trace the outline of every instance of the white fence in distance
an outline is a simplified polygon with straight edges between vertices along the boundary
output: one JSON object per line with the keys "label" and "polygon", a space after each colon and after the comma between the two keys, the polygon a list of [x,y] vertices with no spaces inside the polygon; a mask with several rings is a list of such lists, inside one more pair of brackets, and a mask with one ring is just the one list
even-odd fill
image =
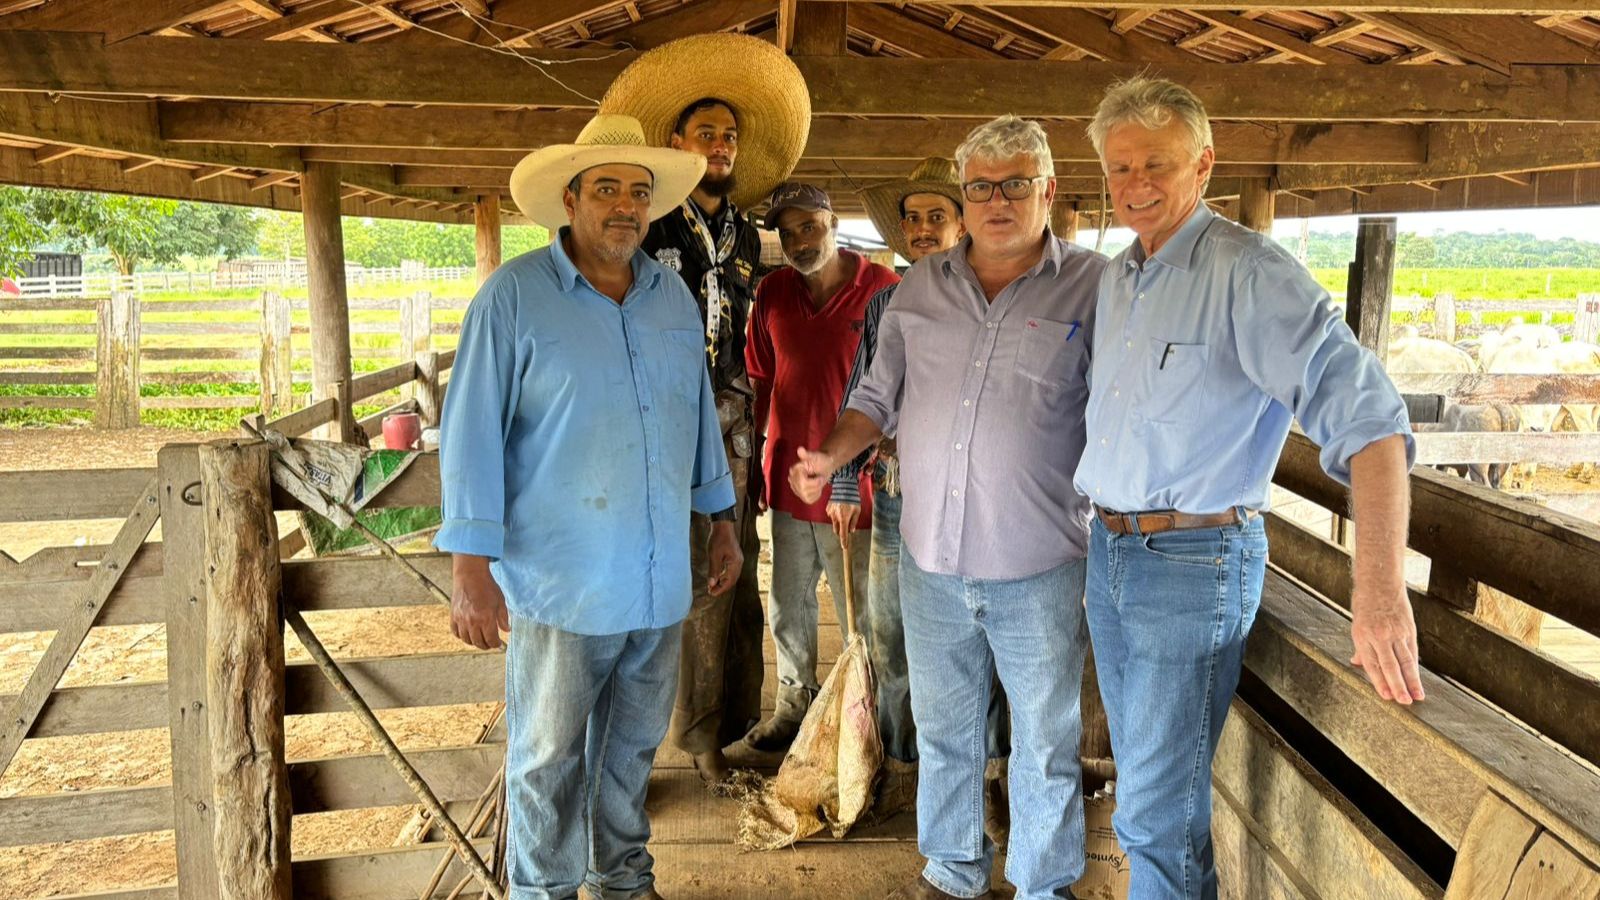
{"label": "white fence in distance", "polygon": [[[125,292],[139,294],[160,291],[200,293],[229,288],[264,287],[296,287],[306,285],[305,266],[258,267],[248,271],[197,273],[171,272],[148,272],[129,275],[103,274],[76,276],[46,276],[18,279],[16,283],[25,297],[96,297]],[[452,267],[430,268],[417,265],[406,265],[401,267],[378,268],[346,266],[346,281],[351,287],[391,283],[410,283],[432,281],[449,281],[472,277],[476,270],[472,267]]]}

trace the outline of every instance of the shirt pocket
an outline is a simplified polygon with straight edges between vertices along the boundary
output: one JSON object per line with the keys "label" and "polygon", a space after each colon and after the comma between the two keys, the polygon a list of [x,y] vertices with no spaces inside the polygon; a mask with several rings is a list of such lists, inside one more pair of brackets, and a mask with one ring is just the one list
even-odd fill
{"label": "shirt pocket", "polygon": [[673,329],[661,331],[662,356],[660,370],[664,379],[664,388],[671,397],[684,402],[698,402],[704,368],[705,350],[701,331],[688,329]]}
{"label": "shirt pocket", "polygon": [[1041,386],[1060,389],[1067,386],[1077,377],[1082,352],[1078,323],[1049,320],[1035,317],[1025,319],[1019,339],[1016,361],[1016,371],[1022,377]]}
{"label": "shirt pocket", "polygon": [[1206,344],[1171,341],[1153,337],[1146,349],[1144,401],[1137,410],[1147,421],[1158,424],[1185,425],[1195,422],[1205,406],[1206,374],[1208,369],[1209,349]]}

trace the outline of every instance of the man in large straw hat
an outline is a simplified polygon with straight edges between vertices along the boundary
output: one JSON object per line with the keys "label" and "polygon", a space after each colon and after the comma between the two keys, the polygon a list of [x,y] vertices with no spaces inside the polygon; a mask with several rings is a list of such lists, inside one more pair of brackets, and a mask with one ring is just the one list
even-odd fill
{"label": "man in large straw hat", "polygon": [[[688,515],[728,512],[735,504],[693,298],[678,276],[638,250],[647,222],[683,201],[704,173],[703,156],[647,145],[636,120],[603,113],[586,125],[575,144],[546,147],[527,156],[512,173],[511,192],[524,215],[552,230],[550,245],[507,262],[483,285],[466,314],[440,435],[444,523],[434,543],[453,557],[452,631],[481,650],[502,646],[500,632],[510,630],[506,657],[508,849],[511,896],[522,900],[574,898],[582,886],[601,899],[655,897],[644,800],[654,754],[667,729],[681,648],[681,622],[691,606]],[[724,594],[737,579],[742,560],[732,521],[713,524],[707,537],[711,593]]]}
{"label": "man in large straw hat", "polygon": [[[788,267],[773,272],[761,282],[747,349],[747,366],[757,391],[756,422],[770,436],[766,455],[768,504],[772,510],[772,581],[769,617],[777,655],[778,684],[775,714],[746,735],[746,744],[762,752],[788,749],[818,689],[818,579],[825,570],[840,624],[845,623],[845,578],[860,586],[867,575],[870,505],[837,532],[831,527],[824,501],[816,496],[802,500],[791,490],[785,475],[799,448],[817,445],[833,422],[861,336],[865,309],[872,296],[899,279],[893,271],[853,252],[837,248],[838,221],[827,194],[813,185],[789,182],[775,190],[763,224],[777,230]],[[851,541],[853,571],[846,571],[840,533]]]}
{"label": "man in large straw hat", "polygon": [[730,770],[722,749],[742,737],[760,718],[763,616],[757,574],[759,543],[750,479],[760,477],[758,436],[753,426],[753,392],[745,368],[745,341],[761,248],[757,230],[740,215],[740,208],[760,201],[793,169],[809,129],[809,95],[799,70],[773,43],[745,35],[711,34],[685,37],[645,52],[619,75],[602,100],[601,109],[638,117],[649,141],[705,156],[706,172],[688,198],[653,222],[643,244],[644,251],[681,275],[700,303],[707,357],[737,497],[734,513],[746,564],[733,591],[718,597],[708,590],[704,540],[712,522],[696,514],[690,526],[695,599],[683,629],[684,647],[670,737],[673,743],[690,754],[701,777],[712,784],[726,780]]}
{"label": "man in large straw hat", "polygon": [[[880,784],[876,810],[889,815],[914,803],[916,786],[916,731],[912,713],[899,585],[901,503],[896,445],[892,437],[886,437],[833,474],[827,512],[836,529],[844,529],[858,518],[860,507],[858,476],[862,466],[873,465],[871,546],[866,611],[866,634],[876,682],[879,729],[885,751],[884,778]],[[954,163],[947,158],[929,157],[919,162],[908,177],[867,188],[860,193],[870,220],[895,253],[912,263],[955,246],[965,234],[961,216],[961,185]],[[991,763],[986,772],[986,831],[997,844],[1004,845],[1007,810],[1002,788],[1009,722],[1001,690],[994,691],[988,719],[988,753]],[[896,290],[892,285],[876,294],[867,306],[861,340],[838,415],[843,414],[850,395],[871,367],[883,314]]]}
{"label": "man in large straw hat", "polygon": [[920,876],[892,896],[906,900],[989,897],[994,848],[983,832],[981,819],[986,719],[996,669],[1011,709],[1010,836],[1005,874],[1021,900],[1066,897],[1084,870],[1084,823],[1079,760],[1079,699],[1087,640],[1082,603],[1089,503],[1072,489],[1072,475],[1086,442],[1083,421],[1095,294],[1106,260],[1051,235],[1046,221],[1055,190],[1052,155],[1041,125],[1005,115],[975,128],[955,153],[963,181],[963,221],[968,234],[956,247],[913,265],[883,316],[873,365],[830,434],[815,450],[801,449],[788,481],[801,498],[816,498],[838,467],[892,431],[899,444],[904,502],[900,575],[912,705],[917,724],[919,849],[928,860]]}

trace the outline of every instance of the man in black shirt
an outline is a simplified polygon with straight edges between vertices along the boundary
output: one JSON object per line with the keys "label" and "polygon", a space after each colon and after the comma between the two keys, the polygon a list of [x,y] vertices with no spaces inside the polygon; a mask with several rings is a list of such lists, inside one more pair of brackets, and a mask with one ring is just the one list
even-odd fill
{"label": "man in black shirt", "polygon": [[809,94],[797,68],[771,43],[744,35],[718,34],[687,37],[646,52],[620,74],[601,103],[602,109],[636,116],[652,142],[705,155],[708,165],[703,179],[682,206],[652,223],[641,249],[680,274],[700,302],[708,364],[737,497],[734,511],[745,561],[734,590],[717,597],[709,594],[705,542],[712,520],[696,514],[691,523],[691,560],[695,600],[683,627],[683,648],[670,739],[691,756],[702,779],[716,785],[731,774],[722,748],[740,739],[760,719],[764,624],[757,572],[760,543],[756,530],[760,449],[753,421],[753,392],[745,371],[746,330],[759,273],[760,239],[754,227],[740,215],[739,204],[759,203],[795,167],[809,127]]}

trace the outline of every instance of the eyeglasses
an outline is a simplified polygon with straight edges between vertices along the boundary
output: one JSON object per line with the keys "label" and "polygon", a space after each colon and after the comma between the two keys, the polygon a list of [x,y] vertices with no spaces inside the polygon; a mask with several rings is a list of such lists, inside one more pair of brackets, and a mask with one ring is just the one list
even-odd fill
{"label": "eyeglasses", "polygon": [[1043,175],[1024,178],[1020,177],[1006,179],[998,183],[990,181],[975,181],[967,182],[962,185],[963,195],[968,202],[977,203],[988,202],[993,196],[996,186],[1007,200],[1018,201],[1025,199],[1032,195],[1034,182],[1045,180],[1052,176]]}

